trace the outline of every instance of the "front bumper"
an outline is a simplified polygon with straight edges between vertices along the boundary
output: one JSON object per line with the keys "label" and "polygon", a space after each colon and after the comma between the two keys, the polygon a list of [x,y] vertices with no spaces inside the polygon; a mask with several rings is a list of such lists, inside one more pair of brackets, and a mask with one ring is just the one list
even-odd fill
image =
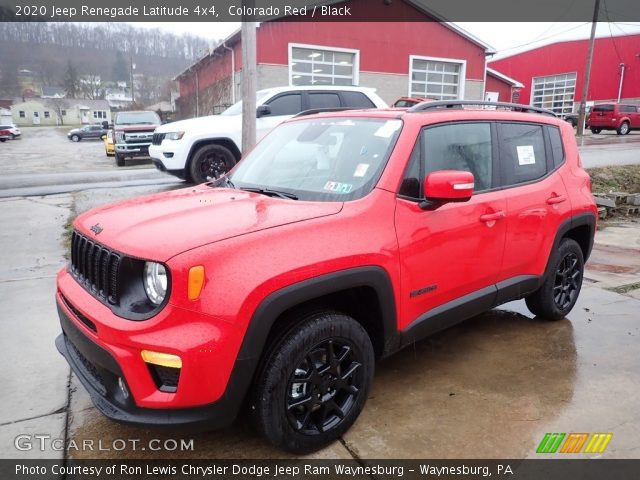
{"label": "front bumper", "polygon": [[129,157],[138,156],[149,156],[149,149],[150,143],[143,144],[139,143],[133,144],[115,144],[115,152],[121,155]]}
{"label": "front bumper", "polygon": [[[246,391],[237,388],[229,379],[232,370],[243,367],[243,361],[235,361],[236,353],[228,343],[235,343],[235,327],[216,324],[210,320],[208,326],[202,325],[207,319],[193,312],[182,312],[175,308],[163,318],[137,322],[120,319],[83,289],[65,270],[58,275],[57,307],[63,333],[56,340],[57,347],[90,395],[96,408],[106,416],[116,421],[140,425],[187,427],[191,430],[222,428],[231,424],[236,417]],[[174,394],[161,391],[150,374],[148,365],[142,360],[139,352],[144,349],[177,353],[184,359],[177,390]],[[217,333],[218,338],[202,340],[208,331]],[[208,345],[215,352],[203,354],[204,345]],[[172,310],[168,305],[164,310]]]}

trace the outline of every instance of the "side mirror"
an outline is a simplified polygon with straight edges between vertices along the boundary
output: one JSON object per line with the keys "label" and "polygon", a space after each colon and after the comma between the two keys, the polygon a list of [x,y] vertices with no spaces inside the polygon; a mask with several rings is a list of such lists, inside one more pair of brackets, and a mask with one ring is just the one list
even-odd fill
{"label": "side mirror", "polygon": [[271,115],[271,109],[269,105],[260,105],[262,106],[258,106],[256,112],[256,117],[258,118],[262,118],[260,117]]}
{"label": "side mirror", "polygon": [[433,208],[445,203],[454,202],[461,202],[468,201],[473,194],[474,188],[474,177],[472,173],[466,171],[450,170],[442,170],[429,173],[424,180],[424,185],[425,199],[421,202],[420,207],[424,209]]}

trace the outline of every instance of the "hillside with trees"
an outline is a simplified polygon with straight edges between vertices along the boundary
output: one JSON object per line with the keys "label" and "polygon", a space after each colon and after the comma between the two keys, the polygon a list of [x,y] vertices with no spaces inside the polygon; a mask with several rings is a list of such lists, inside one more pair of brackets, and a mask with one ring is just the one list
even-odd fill
{"label": "hillside with trees", "polygon": [[30,75],[33,85],[63,87],[69,96],[79,96],[85,98],[99,98],[105,88],[114,85],[119,81],[130,83],[132,65],[135,65],[136,89],[142,100],[149,102],[166,100],[170,79],[203,53],[209,44],[205,39],[192,35],[176,35],[155,29],[145,29],[122,23],[48,23],[6,22],[0,24],[0,96],[18,96],[24,94],[24,75]]}

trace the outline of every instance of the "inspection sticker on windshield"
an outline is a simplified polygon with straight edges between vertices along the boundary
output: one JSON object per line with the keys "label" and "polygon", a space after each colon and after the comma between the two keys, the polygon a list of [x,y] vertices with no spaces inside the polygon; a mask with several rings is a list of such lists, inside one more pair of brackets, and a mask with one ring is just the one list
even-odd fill
{"label": "inspection sticker on windshield", "polygon": [[364,177],[369,167],[369,164],[361,163],[359,164],[358,164],[354,172],[353,176],[356,177]]}
{"label": "inspection sticker on windshield", "polygon": [[528,165],[535,164],[535,157],[534,150],[533,146],[529,145],[523,146],[516,146],[517,150],[518,158],[519,165]]}
{"label": "inspection sticker on windshield", "polygon": [[326,190],[338,193],[349,193],[354,185],[351,184],[336,182],[329,181],[324,185],[324,190]]}

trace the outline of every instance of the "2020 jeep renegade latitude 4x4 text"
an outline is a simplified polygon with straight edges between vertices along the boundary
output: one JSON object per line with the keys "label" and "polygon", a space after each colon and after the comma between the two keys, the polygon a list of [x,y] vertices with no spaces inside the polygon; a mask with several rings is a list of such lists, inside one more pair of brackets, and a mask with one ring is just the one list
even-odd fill
{"label": "2020 jeep renegade latitude 4x4 text", "polygon": [[571,125],[529,107],[483,109],[459,103],[433,102],[404,110],[368,110],[305,115],[278,126],[226,176],[213,183],[121,202],[84,213],[75,220],[70,264],[58,273],[56,298],[63,332],[55,342],[90,394],[96,407],[109,418],[128,423],[214,428],[230,424],[246,403],[260,430],[273,444],[293,452],[308,452],[326,445],[350,428],[364,406],[373,377],[375,361],[420,338],[513,299],[525,298],[532,313],[550,320],[562,319],[572,309],[580,291],[584,265],[592,246],[597,216],[588,176],[581,166]]}

